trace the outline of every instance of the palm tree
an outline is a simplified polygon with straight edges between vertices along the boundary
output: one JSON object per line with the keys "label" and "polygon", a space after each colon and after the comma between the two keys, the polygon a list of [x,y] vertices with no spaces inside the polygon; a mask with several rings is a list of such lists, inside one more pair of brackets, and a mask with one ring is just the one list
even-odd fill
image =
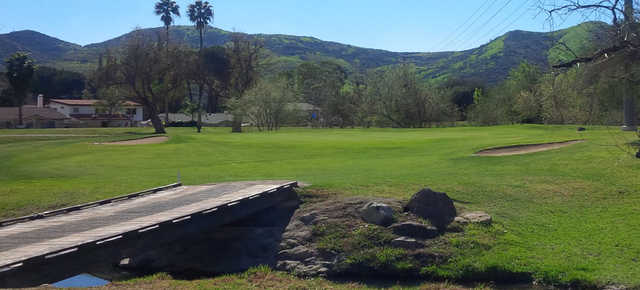
{"label": "palm tree", "polygon": [[[206,1],[197,0],[194,4],[190,4],[187,11],[190,21],[195,24],[196,29],[198,29],[200,38],[200,48],[199,46],[200,57],[199,61],[201,65],[203,61],[202,57],[203,43],[203,32],[206,27],[213,19],[214,15],[213,11],[213,7]],[[203,90],[202,84],[198,85],[199,94],[198,109],[199,107],[198,113],[197,132],[200,133],[202,125],[201,112],[201,102]]]}
{"label": "palm tree", "polygon": [[190,21],[194,23],[197,30],[199,30],[200,42],[200,52],[203,48],[203,32],[206,27],[213,19],[214,15],[213,11],[213,7],[206,1],[197,0],[194,4],[190,4],[188,8],[188,14]]}
{"label": "palm tree", "polygon": [[[169,66],[169,29],[174,20],[173,17],[174,15],[180,17],[179,5],[175,1],[171,0],[161,0],[155,4],[155,14],[160,16],[161,21],[164,23],[166,35],[166,48],[167,66]],[[168,92],[165,92],[165,122],[169,122],[168,116],[169,112],[169,97]]]}
{"label": "palm tree", "polygon": [[174,20],[173,17],[174,15],[180,17],[179,6],[175,1],[169,0],[161,0],[155,4],[155,15],[161,16],[160,20],[164,23],[166,35],[166,41],[167,47],[169,42],[169,29]]}

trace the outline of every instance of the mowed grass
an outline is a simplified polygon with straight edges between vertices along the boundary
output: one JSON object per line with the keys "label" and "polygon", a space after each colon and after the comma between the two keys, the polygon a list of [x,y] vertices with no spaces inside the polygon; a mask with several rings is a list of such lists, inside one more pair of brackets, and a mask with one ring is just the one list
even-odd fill
{"label": "mowed grass", "polygon": [[[640,162],[616,146],[634,140],[634,134],[624,134],[615,128],[594,127],[580,133],[570,126],[515,125],[511,126],[416,129],[286,129],[276,132],[254,132],[232,135],[227,128],[205,128],[204,133],[198,135],[192,128],[169,128],[170,141],[162,144],[128,146],[94,145],[96,138],[125,139],[150,133],[148,128],[133,129],[19,130],[0,130],[0,135],[15,134],[55,133],[109,135],[105,137],[74,137],[42,139],[34,137],[32,141],[21,140],[6,142],[0,136],[0,217],[10,217],[62,206],[105,198],[174,182],[179,171],[185,185],[237,180],[290,179],[313,184],[311,190],[330,191],[345,195],[379,196],[406,199],[423,186],[446,192],[467,210],[485,210],[494,217],[495,224],[491,241],[452,241],[463,254],[441,269],[433,270],[446,277],[461,278],[471,273],[495,270],[533,273],[535,278],[555,283],[585,282],[601,284],[616,283],[640,286]],[[471,156],[474,152],[488,147],[570,140],[586,138],[586,142],[555,150],[525,155],[494,157]]]}

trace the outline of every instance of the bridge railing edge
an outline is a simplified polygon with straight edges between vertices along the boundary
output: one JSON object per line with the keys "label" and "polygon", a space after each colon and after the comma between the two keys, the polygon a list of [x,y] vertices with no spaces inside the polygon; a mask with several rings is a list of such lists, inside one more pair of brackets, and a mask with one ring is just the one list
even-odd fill
{"label": "bridge railing edge", "polygon": [[20,217],[2,220],[0,220],[0,227],[3,227],[19,223],[50,217],[79,210],[112,203],[150,194],[182,186],[181,182],[166,185],[124,195],[92,202],[72,206],[49,211],[42,212]]}

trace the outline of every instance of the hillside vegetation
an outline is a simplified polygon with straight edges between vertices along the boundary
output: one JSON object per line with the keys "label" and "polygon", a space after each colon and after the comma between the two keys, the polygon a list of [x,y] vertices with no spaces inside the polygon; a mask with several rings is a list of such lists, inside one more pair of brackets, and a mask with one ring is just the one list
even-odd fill
{"label": "hillside vegetation", "polygon": [[[568,59],[572,55],[560,44],[561,40],[577,54],[586,53],[599,47],[599,43],[604,43],[603,32],[609,29],[609,25],[598,22],[587,22],[567,29],[551,32],[539,32],[511,31],[478,48],[457,52],[395,52],[364,48],[302,36],[258,34],[252,36],[262,39],[269,57],[265,62],[269,65],[267,70],[275,72],[292,69],[304,61],[313,60],[332,60],[342,64],[349,70],[356,68],[367,69],[382,67],[402,63],[414,63],[425,79],[444,78],[448,76],[455,76],[480,80],[492,84],[498,83],[505,78],[510,70],[524,60],[546,69],[549,64]],[[93,70],[97,64],[99,55],[107,49],[115,49],[121,47],[131,35],[130,33],[99,43],[82,46],[63,41],[34,31],[26,30],[0,35],[0,58],[4,59],[16,51],[29,51],[40,64],[81,72],[87,72]],[[172,40],[194,48],[198,45],[198,33],[192,26],[176,26],[171,31]],[[205,46],[223,45],[230,40],[230,32],[215,28],[208,28],[204,41]],[[141,30],[144,34],[160,37],[164,28],[150,28]]]}

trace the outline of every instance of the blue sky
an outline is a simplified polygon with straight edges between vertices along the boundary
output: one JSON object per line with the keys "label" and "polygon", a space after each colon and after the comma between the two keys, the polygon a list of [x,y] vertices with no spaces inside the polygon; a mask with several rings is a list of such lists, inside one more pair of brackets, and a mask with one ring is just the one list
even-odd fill
{"label": "blue sky", "polygon": [[[326,40],[366,47],[398,51],[422,51],[461,50],[479,46],[507,31],[518,29],[532,31],[549,31],[551,26],[544,16],[536,7],[537,0],[312,0],[226,0],[212,2],[215,13],[214,26],[224,29],[250,33],[266,33],[311,36]],[[148,28],[162,25],[159,18],[153,14],[154,0],[0,0],[0,33],[26,29],[35,30],[68,41],[83,45],[103,41],[131,31],[135,27]],[[582,22],[581,16],[556,21],[553,28],[563,28]],[[184,11],[189,3],[194,1],[177,0],[183,15],[175,24],[190,25]]]}

